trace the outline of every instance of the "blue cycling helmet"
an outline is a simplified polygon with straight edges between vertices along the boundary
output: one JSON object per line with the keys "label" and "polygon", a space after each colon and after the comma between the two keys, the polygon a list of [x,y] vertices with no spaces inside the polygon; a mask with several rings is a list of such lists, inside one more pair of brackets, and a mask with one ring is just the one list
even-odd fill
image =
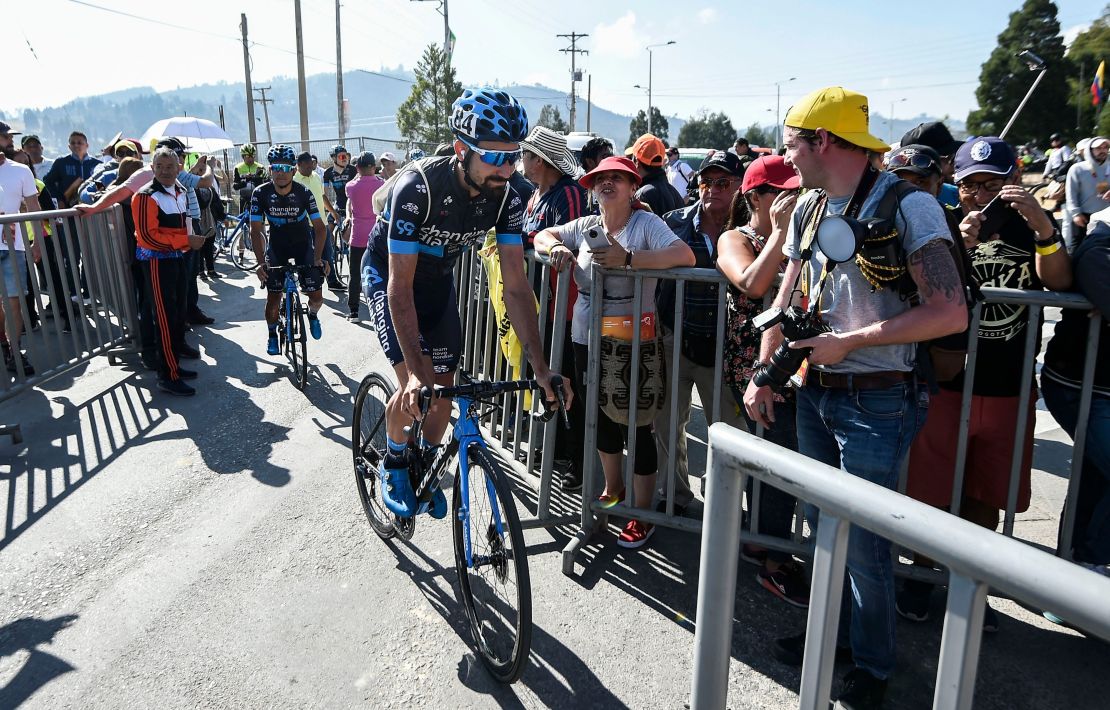
{"label": "blue cycling helmet", "polygon": [[340,153],[346,153],[350,155],[349,151],[347,150],[345,146],[341,144],[336,144],[338,145],[333,146],[330,152],[330,157],[334,158]]}
{"label": "blue cycling helmet", "polygon": [[453,133],[461,140],[473,144],[483,141],[494,141],[516,143],[526,138],[528,131],[528,120],[526,110],[513,96],[501,90],[489,88],[483,88],[476,90],[467,89],[453,104],[449,125]]}
{"label": "blue cycling helmet", "polygon": [[276,144],[270,148],[267,154],[267,162],[270,164],[285,164],[292,165],[296,164],[297,154],[291,146],[280,144]]}

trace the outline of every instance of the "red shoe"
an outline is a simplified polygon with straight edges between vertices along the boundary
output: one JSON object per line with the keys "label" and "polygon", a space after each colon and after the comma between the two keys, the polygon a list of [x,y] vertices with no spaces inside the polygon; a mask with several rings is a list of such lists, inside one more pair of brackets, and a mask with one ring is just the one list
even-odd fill
{"label": "red shoe", "polygon": [[635,520],[631,520],[625,527],[619,537],[617,543],[622,547],[629,549],[636,549],[643,546],[653,534],[655,529],[655,525]]}
{"label": "red shoe", "polygon": [[597,498],[602,508],[609,509],[624,501],[626,497],[626,489],[623,488],[617,495],[601,495]]}

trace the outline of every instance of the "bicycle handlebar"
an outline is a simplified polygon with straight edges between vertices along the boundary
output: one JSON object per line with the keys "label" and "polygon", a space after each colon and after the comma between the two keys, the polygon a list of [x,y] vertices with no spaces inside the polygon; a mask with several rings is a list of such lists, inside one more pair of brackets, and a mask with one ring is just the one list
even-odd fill
{"label": "bicycle handlebar", "polygon": [[[426,414],[433,397],[437,398],[448,397],[464,397],[472,399],[484,399],[509,392],[542,390],[542,385],[533,378],[509,381],[470,381],[462,385],[447,387],[436,385],[434,390],[425,386],[421,391],[421,411]],[[566,403],[562,388],[563,379],[561,375],[552,374],[550,382],[557,399],[557,407],[547,409],[542,417],[543,421],[549,421],[557,413],[561,413],[564,425],[568,430],[570,426],[566,408]]]}

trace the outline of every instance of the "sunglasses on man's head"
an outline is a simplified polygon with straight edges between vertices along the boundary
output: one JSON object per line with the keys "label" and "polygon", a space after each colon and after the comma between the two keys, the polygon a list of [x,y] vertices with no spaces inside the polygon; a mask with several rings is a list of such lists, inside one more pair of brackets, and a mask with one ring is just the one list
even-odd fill
{"label": "sunglasses on man's head", "polygon": [[891,157],[886,168],[891,171],[907,168],[914,168],[926,170],[940,174],[940,168],[932,158],[923,153],[915,151],[906,151],[908,152],[899,153]]}
{"label": "sunglasses on man's head", "polygon": [[494,166],[500,166],[506,164],[514,164],[521,159],[522,152],[520,149],[509,151],[503,151],[482,149],[466,141],[463,141],[470,150],[474,151],[482,162]]}
{"label": "sunglasses on man's head", "polygon": [[272,172],[284,173],[288,173],[293,172],[297,169],[294,165],[286,164],[279,164],[271,164],[270,168]]}

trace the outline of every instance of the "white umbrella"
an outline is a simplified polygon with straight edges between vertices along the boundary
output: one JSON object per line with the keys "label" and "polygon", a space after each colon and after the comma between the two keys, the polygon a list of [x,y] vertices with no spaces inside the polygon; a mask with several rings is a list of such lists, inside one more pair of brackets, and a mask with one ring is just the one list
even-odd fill
{"label": "white umbrella", "polygon": [[173,137],[182,140],[192,151],[207,154],[225,150],[234,146],[234,140],[217,124],[205,119],[184,116],[186,117],[175,117],[159,120],[146,130],[139,142],[148,147],[152,138]]}

